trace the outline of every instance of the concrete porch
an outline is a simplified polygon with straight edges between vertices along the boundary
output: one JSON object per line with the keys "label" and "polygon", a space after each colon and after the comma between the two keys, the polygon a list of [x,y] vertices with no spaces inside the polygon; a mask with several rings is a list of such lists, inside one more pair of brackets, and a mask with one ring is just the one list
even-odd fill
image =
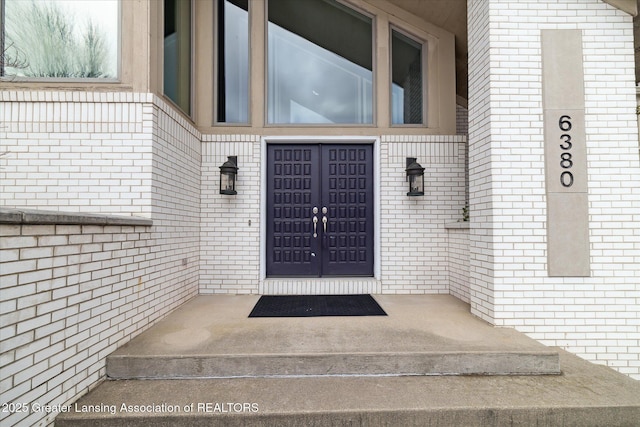
{"label": "concrete porch", "polygon": [[594,365],[555,348],[548,348],[511,329],[495,328],[470,315],[466,304],[449,295],[394,296],[375,295],[388,317],[247,318],[259,296],[248,296],[198,296],[106,358],[108,379],[57,417],[56,426],[114,425],[274,425],[521,425],[636,425],[640,415],[640,383],[605,367]]}
{"label": "concrete porch", "polygon": [[259,296],[199,296],[181,307],[164,320],[119,349],[107,358],[107,376],[114,379],[157,378],[250,377],[304,375],[408,375],[497,374],[556,374],[560,372],[558,353],[510,329],[494,328],[470,315],[467,305],[453,297],[445,295],[413,296],[377,295],[376,299],[388,315],[376,317],[247,318]]}

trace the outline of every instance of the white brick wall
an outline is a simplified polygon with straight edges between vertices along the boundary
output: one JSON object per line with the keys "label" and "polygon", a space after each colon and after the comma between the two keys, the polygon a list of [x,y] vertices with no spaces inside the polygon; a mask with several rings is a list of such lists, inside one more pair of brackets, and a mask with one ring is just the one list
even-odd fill
{"label": "white brick wall", "polygon": [[[156,97],[131,94],[104,94],[100,95],[65,93],[57,96],[62,105],[87,100],[104,99],[108,102],[120,98],[120,108],[141,111],[141,116],[129,117],[127,127],[136,129],[136,136],[125,140],[121,134],[106,135],[89,134],[95,141],[87,145],[82,129],[92,127],[111,128],[107,122],[85,123],[88,117],[81,116],[69,121],[66,133],[29,133],[28,126],[49,128],[47,123],[7,122],[11,152],[3,170],[3,205],[107,213],[139,214],[153,218],[153,227],[133,227],[86,225],[2,225],[0,280],[2,393],[0,401],[51,404],[66,404],[76,399],[103,378],[105,356],[198,293],[200,258],[200,134],[178,114]],[[21,99],[36,99],[48,109],[56,94],[3,94],[2,112],[4,120],[22,117],[20,112],[31,105]],[[52,421],[46,414],[2,414],[0,425],[33,425]],[[54,137],[68,152],[44,174],[31,174],[50,153]],[[90,194],[70,190],[73,182],[85,182]],[[121,153],[107,167],[95,159],[110,158],[113,152]],[[141,153],[140,157],[124,161],[123,153]],[[109,203],[93,203],[94,192],[102,200]],[[29,200],[20,197],[21,190],[32,195]],[[144,182],[144,193],[132,189]],[[92,105],[89,110],[98,111],[98,105]],[[60,199],[50,198],[47,193],[53,193]]]}
{"label": "white brick wall", "polygon": [[448,251],[449,293],[466,303],[470,303],[469,290],[469,222],[447,224],[448,238]]}
{"label": "white brick wall", "polygon": [[[640,379],[640,253],[640,173],[635,108],[632,20],[630,16],[599,0],[564,0],[532,1],[481,0],[469,2],[470,78],[470,183],[472,226],[471,231],[471,300],[474,312],[500,326],[512,326],[547,344],[561,346],[594,362],[603,363]],[[591,256],[591,278],[548,278],[546,270],[546,206],[544,180],[542,118],[540,29],[581,29],[583,36]]]}
{"label": "white brick wall", "polygon": [[481,0],[475,1],[469,0],[468,7],[469,48],[468,46],[469,70],[469,198],[471,222],[470,235],[470,300],[472,313],[488,321],[494,319],[493,306],[493,278],[494,274],[493,249],[493,239],[489,231],[493,230],[492,217],[492,175],[490,167],[491,153],[490,115],[489,54],[489,3]]}
{"label": "white brick wall", "polygon": [[[183,266],[170,254],[161,252],[163,228],[154,226],[82,225],[37,225],[1,224],[0,229],[0,289],[0,319],[2,342],[0,352],[2,371],[0,402],[50,405],[69,404],[105,377],[105,356],[197,293],[197,264]],[[40,422],[49,423],[55,415],[43,413],[4,413],[0,414],[0,425],[36,425]],[[197,247],[191,247],[191,256],[197,256]]]}
{"label": "white brick wall", "polygon": [[0,159],[0,205],[7,207],[25,207],[59,209],[67,211],[150,216],[152,156],[153,96],[149,94],[70,92],[30,92],[6,91],[0,93],[0,152],[9,152]]}
{"label": "white brick wall", "polygon": [[[466,140],[465,136],[383,136],[381,140],[381,230],[381,276],[383,293],[413,294],[424,293],[449,293],[448,278],[447,247],[448,243],[446,224],[462,218],[465,196],[464,163]],[[421,197],[407,197],[408,186],[405,173],[406,157],[416,157],[418,162],[425,168],[425,195]]]}
{"label": "white brick wall", "polygon": [[[254,135],[203,135],[202,180],[201,238],[202,246],[201,252],[202,264],[200,278],[200,292],[204,294],[219,293],[258,293],[260,277],[260,188],[261,158],[259,137]],[[233,196],[219,194],[219,167],[232,155],[238,156],[238,173],[236,187],[238,194]]]}
{"label": "white brick wall", "polygon": [[[380,161],[381,228],[380,232],[381,274],[380,281],[349,281],[355,289],[378,290],[383,293],[448,293],[447,231],[443,225],[461,218],[465,198],[464,163],[466,138],[462,136],[386,136],[381,138]],[[267,283],[261,291],[260,252],[260,230],[261,142],[256,135],[203,135],[202,195],[202,260],[200,293],[219,293],[300,292],[299,283],[295,285],[285,281]],[[406,196],[405,159],[414,155],[425,168],[426,196],[413,198]],[[239,167],[237,187],[238,194],[234,196],[219,195],[219,167],[229,155],[238,155]],[[325,281],[309,284],[308,292],[345,292],[343,283]]]}

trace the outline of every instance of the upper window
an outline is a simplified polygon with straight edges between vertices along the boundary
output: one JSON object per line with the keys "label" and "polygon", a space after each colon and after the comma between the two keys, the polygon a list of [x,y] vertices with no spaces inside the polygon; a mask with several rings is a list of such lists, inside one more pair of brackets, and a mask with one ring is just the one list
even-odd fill
{"label": "upper window", "polygon": [[267,118],[269,124],[369,124],[373,123],[373,100],[372,19],[345,6],[334,0],[268,0],[268,17]]}
{"label": "upper window", "polygon": [[[262,26],[250,17],[252,0],[216,0],[215,83],[214,124],[249,124],[254,120],[249,113],[256,107],[255,112],[264,112],[266,125],[371,125],[375,123],[374,114],[384,123],[400,126],[427,127],[427,55],[440,55],[438,49],[428,52],[427,40],[432,40],[431,35],[419,28],[405,29],[403,22],[384,11],[362,5],[363,10],[351,8],[349,0],[266,0],[254,4],[267,5],[252,12],[260,16],[266,11],[266,41],[251,47],[251,38]],[[262,70],[262,53],[256,51],[265,49],[264,92],[262,82],[257,82],[251,91],[250,60],[259,61],[253,70]],[[381,80],[388,81],[386,96],[376,96],[376,90],[384,87],[374,85],[374,55],[379,55],[377,63],[385,65],[376,69]],[[387,41],[374,38],[374,16],[381,13],[379,21],[386,28],[378,28],[379,37],[385,32]],[[164,0],[168,2],[178,2],[182,0]],[[383,43],[374,47],[376,40]],[[434,91],[434,101],[439,99]]]}
{"label": "upper window", "polygon": [[192,59],[191,44],[191,0],[164,0],[164,83],[164,94],[179,106],[186,114],[190,114],[191,94],[191,63]]}
{"label": "upper window", "polygon": [[249,11],[248,0],[219,0],[217,15],[218,19],[217,56],[218,60],[217,67],[218,72],[217,123],[248,123],[249,119]]}
{"label": "upper window", "polygon": [[391,62],[392,66],[391,111],[393,124],[424,124],[424,117],[423,101],[425,98],[424,88],[423,57],[422,52],[423,44],[398,31],[391,29]]}
{"label": "upper window", "polygon": [[118,0],[2,0],[0,4],[3,9],[0,13],[3,17],[2,24],[0,76],[7,77],[39,78],[114,79],[118,77]]}

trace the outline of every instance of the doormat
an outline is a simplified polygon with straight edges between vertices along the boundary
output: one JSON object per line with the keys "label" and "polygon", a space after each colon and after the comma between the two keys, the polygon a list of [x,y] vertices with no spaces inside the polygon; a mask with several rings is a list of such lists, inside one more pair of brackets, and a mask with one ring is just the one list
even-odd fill
{"label": "doormat", "polygon": [[291,295],[261,296],[256,305],[248,317],[306,317],[329,316],[386,316],[385,312],[371,295],[365,294],[358,295]]}

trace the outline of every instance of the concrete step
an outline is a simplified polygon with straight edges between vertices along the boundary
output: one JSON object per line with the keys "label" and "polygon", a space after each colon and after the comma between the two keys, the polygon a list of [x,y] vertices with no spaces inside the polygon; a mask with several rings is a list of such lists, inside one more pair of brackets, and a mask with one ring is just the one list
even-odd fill
{"label": "concrete step", "polygon": [[107,359],[107,376],[112,379],[154,379],[259,377],[325,375],[359,375],[366,376],[377,375],[394,376],[417,375],[531,375],[560,374],[558,352],[549,349],[545,351],[533,352],[472,352],[348,353],[300,354],[266,354],[179,356],[129,356],[113,355]]}
{"label": "concrete step", "polygon": [[640,383],[603,366],[593,365],[576,357],[560,351],[563,374],[539,376],[493,376],[321,377],[206,379],[141,381],[137,380],[106,381],[69,408],[71,412],[61,413],[56,420],[55,427],[168,426],[362,426],[561,426],[637,426],[640,419]]}
{"label": "concrete step", "polygon": [[198,296],[150,329],[119,349],[107,358],[107,376],[112,379],[261,377],[319,375],[536,375],[561,373],[557,349],[551,349],[511,329],[493,327],[471,315],[467,305],[449,295],[409,296],[375,295],[376,299],[389,316],[290,318],[247,318],[259,296]]}

